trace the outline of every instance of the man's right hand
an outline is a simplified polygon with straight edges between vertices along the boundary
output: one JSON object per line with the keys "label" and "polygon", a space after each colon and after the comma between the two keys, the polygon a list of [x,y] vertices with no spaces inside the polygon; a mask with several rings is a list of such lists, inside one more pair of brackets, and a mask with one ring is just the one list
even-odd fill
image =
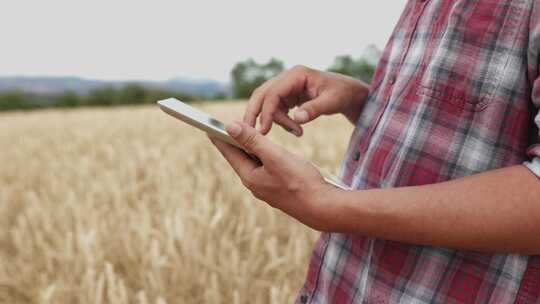
{"label": "man's right hand", "polygon": [[[368,85],[358,80],[339,74],[319,71],[302,66],[296,66],[269,80],[255,90],[250,99],[244,117],[244,122],[255,127],[258,116],[260,121],[260,131],[263,135],[268,133],[275,122],[298,137],[304,133],[301,125],[313,120],[321,115],[342,114],[352,123],[356,122],[369,91]],[[298,106],[292,118],[288,114],[289,110]]]}

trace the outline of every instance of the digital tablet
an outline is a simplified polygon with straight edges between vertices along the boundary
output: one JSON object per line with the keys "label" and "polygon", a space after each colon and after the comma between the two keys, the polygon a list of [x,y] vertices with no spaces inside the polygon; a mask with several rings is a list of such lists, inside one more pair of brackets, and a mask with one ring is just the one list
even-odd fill
{"label": "digital tablet", "polygon": [[[161,100],[157,102],[161,109],[168,114],[192,126],[205,132],[242,150],[245,149],[231,137],[226,131],[223,123],[207,114],[175,98],[168,98],[170,99]],[[323,171],[317,167],[327,182],[341,189],[350,190],[350,188],[344,184],[335,177]]]}

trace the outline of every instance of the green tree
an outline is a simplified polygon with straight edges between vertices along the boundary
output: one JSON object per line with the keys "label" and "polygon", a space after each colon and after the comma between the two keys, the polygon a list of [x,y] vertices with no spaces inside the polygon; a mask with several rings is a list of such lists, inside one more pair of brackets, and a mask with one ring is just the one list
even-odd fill
{"label": "green tree", "polygon": [[336,57],[331,67],[327,69],[328,71],[342,74],[350,76],[361,80],[365,82],[370,83],[373,77],[375,69],[375,64],[370,63],[366,58],[362,58],[356,59],[349,55],[342,55]]}
{"label": "green tree", "polygon": [[117,104],[117,100],[116,96],[118,91],[112,87],[106,87],[104,88],[100,88],[91,90],[86,98],[84,103],[88,105],[112,105]]}
{"label": "green tree", "polygon": [[209,99],[215,101],[219,101],[226,100],[227,98],[227,94],[222,92],[218,92],[220,93],[217,93],[210,97]]}
{"label": "green tree", "polygon": [[79,106],[81,102],[81,99],[77,93],[73,91],[67,91],[57,96],[53,102],[54,107],[55,106],[62,107],[72,107]]}
{"label": "green tree", "polygon": [[149,90],[135,83],[131,83],[126,85],[119,89],[116,95],[116,104],[140,104],[148,102],[147,96]]}
{"label": "green tree", "polygon": [[249,98],[254,90],[266,81],[280,73],[284,68],[283,62],[277,59],[273,58],[270,61],[264,64],[260,64],[251,59],[246,60],[238,63],[232,68],[231,74],[233,85],[233,93],[236,98]]}
{"label": "green tree", "polygon": [[85,105],[90,106],[126,105],[131,104],[151,104],[161,99],[172,97],[187,102],[197,100],[201,97],[192,95],[179,91],[172,91],[156,88],[148,88],[135,83],[131,83],[119,88],[111,87],[113,86],[93,89],[86,95],[79,95],[74,91],[67,91],[57,95],[35,94],[28,94],[21,91],[12,91],[0,92],[0,110],[8,110],[27,109],[51,107],[73,107]]}
{"label": "green tree", "polygon": [[26,97],[22,92],[13,90],[15,91],[7,91],[3,93],[0,94],[0,110],[4,110],[25,109],[31,106],[30,105]]}
{"label": "green tree", "polygon": [[159,89],[151,89],[147,91],[146,103],[154,103],[159,100],[169,98],[175,98],[180,100],[184,102],[189,102],[199,99],[191,95],[177,91],[171,91]]}

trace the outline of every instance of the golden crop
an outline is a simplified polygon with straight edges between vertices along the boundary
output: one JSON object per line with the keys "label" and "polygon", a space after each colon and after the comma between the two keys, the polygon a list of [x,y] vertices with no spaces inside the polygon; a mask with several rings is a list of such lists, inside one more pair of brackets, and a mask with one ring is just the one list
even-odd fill
{"label": "golden crop", "polygon": [[[155,106],[106,109],[54,110],[0,114],[0,303],[279,303],[292,302],[305,277],[309,255],[317,233],[253,198],[202,133],[164,114]],[[344,119],[325,118],[306,126],[306,135],[299,140],[275,127],[270,137],[291,150],[334,172],[338,169],[351,129]],[[241,117],[244,103],[228,102],[202,106],[205,110],[226,121]]]}

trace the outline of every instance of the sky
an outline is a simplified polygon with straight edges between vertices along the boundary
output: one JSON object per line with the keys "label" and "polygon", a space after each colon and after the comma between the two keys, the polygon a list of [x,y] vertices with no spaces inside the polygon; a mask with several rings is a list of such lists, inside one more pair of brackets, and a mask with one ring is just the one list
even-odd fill
{"label": "sky", "polygon": [[328,68],[336,55],[342,54],[361,55],[365,47],[370,44],[383,48],[407,0],[382,1],[378,0],[335,1],[297,0],[237,0],[221,1],[199,0],[184,1],[146,0],[50,0],[46,1],[4,0],[0,12],[0,76],[76,76],[95,79],[114,80],[163,80],[177,77],[202,78],[228,81],[231,68],[237,62],[251,57],[262,63],[273,57],[283,60],[288,68],[298,63],[321,69]]}

